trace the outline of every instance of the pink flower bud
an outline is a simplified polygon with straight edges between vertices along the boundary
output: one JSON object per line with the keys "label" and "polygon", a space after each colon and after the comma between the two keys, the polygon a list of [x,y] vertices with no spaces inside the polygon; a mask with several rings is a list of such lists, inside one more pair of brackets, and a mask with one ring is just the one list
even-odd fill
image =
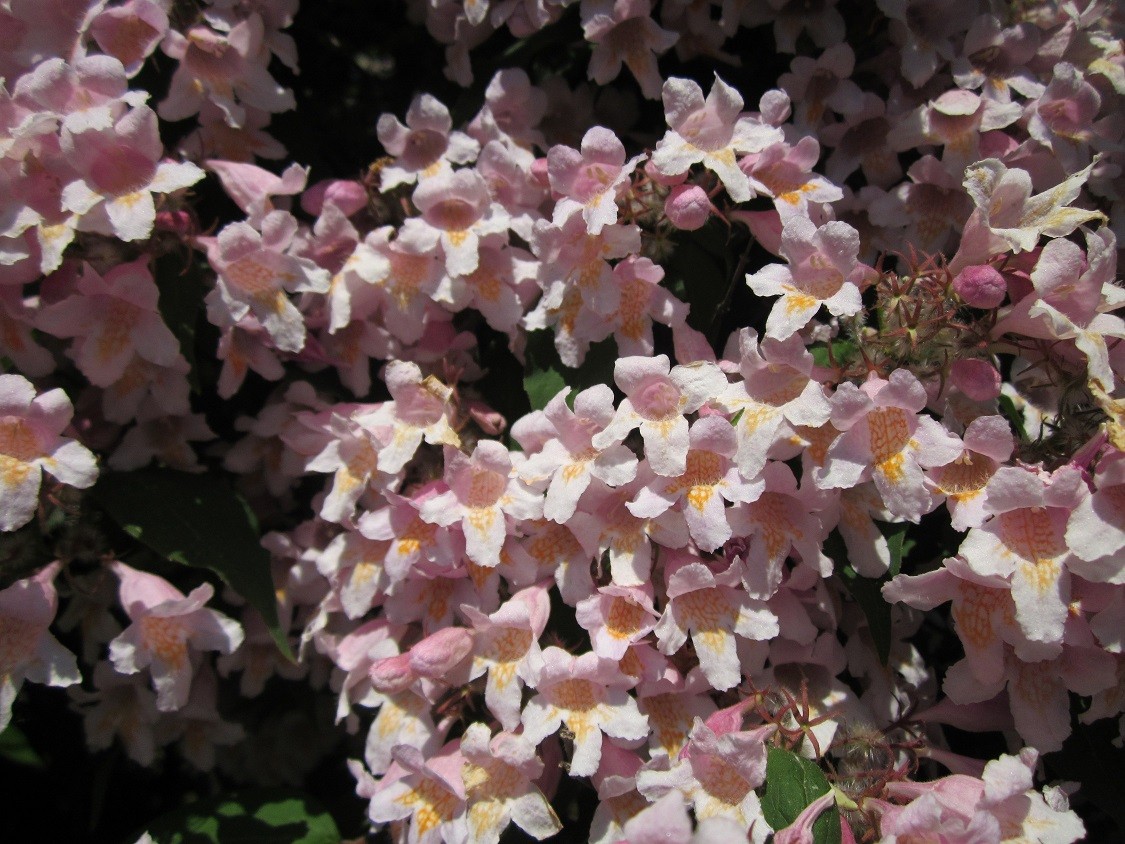
{"label": "pink flower bud", "polygon": [[965,359],[954,362],[950,370],[950,381],[972,401],[983,402],[996,398],[1000,394],[1001,376],[995,367],[987,361],[979,359]]}
{"label": "pink flower bud", "polygon": [[190,236],[196,232],[194,222],[189,212],[181,210],[176,211],[160,211],[156,213],[154,225],[156,229],[172,233],[182,237]]}
{"label": "pink flower bud", "polygon": [[311,186],[302,194],[300,202],[302,209],[313,216],[320,216],[325,203],[335,204],[346,216],[351,216],[364,208],[367,204],[367,192],[359,182],[352,180],[323,180]]}
{"label": "pink flower bud", "polygon": [[997,307],[1003,302],[1007,292],[1007,285],[1002,275],[992,265],[977,265],[964,268],[953,281],[953,288],[965,303],[973,307],[989,309]]}
{"label": "pink flower bud", "polygon": [[388,694],[396,693],[407,690],[418,677],[411,666],[410,652],[374,661],[371,665],[368,673],[373,686],[376,690]]}
{"label": "pink flower bud", "polygon": [[673,187],[665,203],[665,214],[676,228],[692,232],[702,227],[710,217],[711,209],[710,201],[705,191],[697,185],[680,185]]}
{"label": "pink flower bud", "polygon": [[440,630],[427,637],[413,646],[409,653],[410,669],[418,675],[432,679],[440,679],[447,674],[470,653],[473,643],[473,634],[469,629],[453,627]]}

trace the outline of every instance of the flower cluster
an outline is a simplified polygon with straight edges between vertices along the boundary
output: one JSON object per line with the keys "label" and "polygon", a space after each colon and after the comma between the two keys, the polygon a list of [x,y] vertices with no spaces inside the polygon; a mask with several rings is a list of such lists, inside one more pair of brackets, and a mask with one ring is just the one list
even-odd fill
{"label": "flower cluster", "polygon": [[[661,125],[596,118],[590,89],[535,70],[499,69],[463,126],[428,92],[372,127],[384,153],[359,180],[261,166],[287,152],[265,127],[297,102],[274,74],[296,74],[295,0],[249,0],[78,2],[48,24],[16,0],[0,6],[0,177],[0,355],[14,372],[0,376],[0,531],[58,536],[54,511],[73,521],[121,515],[103,496],[72,492],[147,466],[231,479],[267,531],[266,603],[213,560],[185,560],[218,570],[230,587],[217,595],[214,583],[125,550],[140,542],[178,563],[186,561],[129,521],[115,538],[64,528],[53,559],[5,580],[0,595],[0,728],[10,720],[23,681],[69,687],[92,751],[117,742],[144,767],[169,751],[240,782],[274,783],[254,741],[262,713],[228,701],[269,696],[268,683],[300,683],[331,704],[340,733],[364,735],[347,762],[370,821],[418,842],[495,842],[511,823],[540,840],[565,828],[556,795],[588,781],[595,842],[812,841],[827,819],[846,840],[1077,841],[1086,830],[1067,800],[1073,784],[1046,785],[1040,756],[1064,750],[1074,726],[1109,719],[1120,743],[1125,673],[1125,293],[1116,281],[1125,163],[1125,53],[1112,4],[1021,6],[1002,19],[988,3],[879,0],[869,12],[878,48],[853,46],[837,4],[615,0],[418,0],[409,6],[446,50],[447,76],[468,85],[472,50],[502,28],[524,44],[578,22],[585,72],[605,93],[660,101]],[[779,817],[763,800],[775,754],[803,757],[826,784],[798,816]],[[789,68],[751,105],[731,82],[748,34],[772,43]],[[1011,753],[978,760],[942,727],[1002,733]],[[172,63],[163,100],[131,87],[158,50]],[[728,66],[702,80],[661,72],[671,57]],[[206,230],[193,188],[229,210]],[[174,151],[161,142],[161,121],[182,123]],[[298,782],[312,763],[289,760],[281,778]],[[284,703],[264,721],[284,730]],[[522,373],[527,395],[503,380]]]}

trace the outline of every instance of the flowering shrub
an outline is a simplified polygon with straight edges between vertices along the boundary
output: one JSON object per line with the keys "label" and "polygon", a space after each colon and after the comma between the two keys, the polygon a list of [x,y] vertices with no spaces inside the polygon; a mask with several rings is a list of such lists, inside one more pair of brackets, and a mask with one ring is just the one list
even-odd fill
{"label": "flowering shrub", "polygon": [[0,0],[0,732],[6,823],[29,840],[307,840],[692,842],[1073,841],[1125,834],[1119,786],[1125,779],[1125,292],[1116,279],[1119,236],[1125,234],[1125,20],[1114,2],[663,0],[414,0],[405,4],[271,0]]}

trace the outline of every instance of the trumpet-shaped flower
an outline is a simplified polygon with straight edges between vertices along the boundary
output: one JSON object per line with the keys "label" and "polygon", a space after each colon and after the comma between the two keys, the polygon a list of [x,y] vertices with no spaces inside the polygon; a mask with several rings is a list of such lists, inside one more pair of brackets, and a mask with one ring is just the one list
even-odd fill
{"label": "trumpet-shaped flower", "polygon": [[664,82],[662,97],[670,129],[653,152],[652,161],[657,171],[667,176],[678,176],[687,172],[693,164],[700,163],[718,176],[733,201],[746,202],[754,196],[749,177],[737,166],[736,155],[761,152],[769,146],[783,140],[782,131],[748,116],[741,116],[743,100],[740,94],[716,75],[711,91],[705,101],[700,86],[690,79],[671,78]]}
{"label": "trumpet-shaped flower", "polygon": [[794,216],[786,220],[782,232],[780,253],[790,265],[771,264],[759,271],[746,276],[747,285],[759,296],[781,295],[767,318],[766,335],[783,341],[806,325],[824,304],[834,316],[848,316],[858,313],[862,308],[860,290],[856,282],[862,268],[857,259],[860,244],[858,232],[846,223],[831,221],[819,227],[806,217]]}
{"label": "trumpet-shaped flower", "polygon": [[73,412],[71,402],[60,388],[37,395],[34,386],[19,374],[0,375],[0,531],[13,531],[30,521],[38,505],[42,469],[64,483],[80,488],[92,486],[98,473],[94,455],[77,441],[60,435],[70,422]]}
{"label": "trumpet-shaped flower", "polygon": [[24,679],[53,686],[68,686],[81,682],[75,656],[58,642],[48,629],[55,618],[58,601],[53,581],[62,565],[55,561],[31,577],[20,580],[0,592],[0,731],[4,730],[10,721],[12,704]]}
{"label": "trumpet-shaped flower", "polygon": [[599,449],[623,440],[628,433],[639,426],[645,445],[645,451],[650,467],[658,474],[671,477],[682,475],[686,469],[687,454],[689,446],[688,423],[684,415],[695,411],[726,388],[725,377],[715,364],[704,362],[670,368],[667,355],[660,355],[653,358],[631,357],[616,360],[614,371],[615,382],[626,394],[609,424],[591,439],[591,444]]}
{"label": "trumpet-shaped flower", "polygon": [[192,680],[194,651],[213,650],[229,655],[243,642],[243,629],[237,622],[214,610],[206,609],[205,604],[213,597],[214,589],[210,584],[201,585],[186,596],[161,577],[136,570],[116,561],[112,566],[120,581],[119,598],[132,623],[110,643],[110,658],[117,672],[131,675],[149,666],[157,696],[157,708],[163,711],[175,711],[187,705]]}
{"label": "trumpet-shaped flower", "polygon": [[536,683],[537,694],[525,705],[522,716],[523,735],[535,745],[564,725],[573,737],[574,749],[569,771],[572,776],[588,776],[597,772],[602,753],[602,735],[637,741],[649,733],[648,719],[638,710],[636,701],[625,689],[629,682],[613,661],[604,659],[589,651],[576,657],[554,646],[543,650],[543,666]]}

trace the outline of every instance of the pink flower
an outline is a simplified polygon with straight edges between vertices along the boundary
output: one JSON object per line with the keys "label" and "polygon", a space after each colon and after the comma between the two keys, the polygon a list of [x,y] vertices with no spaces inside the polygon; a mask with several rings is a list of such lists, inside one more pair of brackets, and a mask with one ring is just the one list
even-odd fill
{"label": "pink flower", "polygon": [[846,223],[832,221],[818,226],[806,217],[794,216],[785,221],[781,241],[780,253],[790,265],[771,264],[746,276],[747,285],[759,296],[781,295],[781,299],[775,303],[767,320],[766,336],[784,340],[806,326],[823,304],[835,316],[848,316],[858,313],[863,307],[856,276],[863,270],[857,259],[860,244],[858,232]]}
{"label": "pink flower", "polygon": [[129,0],[125,3],[102,10],[90,24],[90,33],[103,52],[116,58],[124,65],[127,76],[132,77],[139,72],[145,60],[156,48],[169,29],[169,18],[161,5],[153,0]]}
{"label": "pink flower", "polygon": [[13,531],[31,520],[38,505],[42,468],[63,483],[80,488],[92,486],[98,473],[94,455],[77,441],[60,435],[70,422],[73,412],[71,402],[60,388],[37,395],[34,386],[19,374],[0,375],[0,531]]}
{"label": "pink flower", "polygon": [[508,215],[498,203],[493,202],[484,178],[475,170],[467,169],[436,175],[420,183],[413,193],[413,200],[423,216],[409,218],[399,232],[398,239],[404,246],[418,253],[433,252],[440,246],[444,254],[447,273],[456,276],[468,275],[478,268],[482,237],[506,233],[509,221]]}
{"label": "pink flower", "polygon": [[689,445],[688,424],[684,414],[694,412],[726,387],[726,378],[714,363],[702,362],[670,368],[667,355],[659,355],[654,358],[632,357],[617,359],[614,370],[614,380],[626,395],[608,425],[591,439],[591,444],[598,450],[622,441],[629,432],[639,426],[645,445],[646,458],[655,473],[670,477],[681,476],[685,471]]}
{"label": "pink flower", "polygon": [[473,625],[475,632],[475,645],[470,680],[487,673],[485,700],[488,709],[507,730],[514,730],[519,725],[521,704],[521,685],[534,683],[542,667],[542,654],[538,641],[546,627],[550,611],[549,593],[541,584],[518,591],[488,617],[474,606],[462,605],[461,611]]}
{"label": "pink flower", "polygon": [[500,551],[508,531],[507,520],[509,515],[518,519],[534,518],[541,514],[541,499],[527,489],[515,478],[509,453],[499,442],[483,440],[478,442],[471,457],[447,446],[445,452],[445,480],[450,490],[423,503],[420,512],[425,521],[445,526],[460,522],[466,539],[466,553],[472,561],[481,566],[494,567],[500,563]]}
{"label": "pink flower", "polygon": [[159,105],[160,116],[166,120],[179,120],[192,116],[206,103],[213,103],[221,110],[226,123],[232,127],[240,127],[247,123],[247,107],[273,113],[287,111],[295,107],[294,95],[275,81],[264,66],[270,54],[262,49],[265,30],[261,15],[252,13],[223,34],[204,24],[197,24],[182,34],[174,29],[169,31],[162,48],[169,56],[179,61],[166,97]]}
{"label": "pink flower", "polygon": [[653,152],[652,163],[658,171],[668,176],[675,176],[686,172],[696,162],[718,175],[733,202],[747,202],[754,194],[748,177],[736,164],[735,154],[758,153],[784,137],[779,130],[748,116],[740,116],[744,102],[739,93],[716,75],[712,89],[705,101],[700,86],[690,79],[670,78],[664,84],[662,96],[670,129]]}
{"label": "pink flower", "polygon": [[[74,685],[82,680],[74,655],[60,644],[48,630],[57,612],[57,594],[53,582],[62,564],[56,561],[45,567],[33,576],[17,581],[0,592],[0,732],[6,728],[10,720],[13,701],[24,680],[62,687]],[[0,376],[3,380],[19,376]]]}
{"label": "pink flower", "polygon": [[164,151],[158,135],[156,114],[146,106],[139,106],[118,119],[112,127],[62,133],[62,150],[77,166],[79,179],[66,185],[61,196],[62,208],[83,216],[80,227],[115,235],[125,241],[146,239],[151,233],[156,214],[152,193],[166,194],[191,186],[204,177],[204,171],[189,162],[160,161]]}
{"label": "pink flower", "polygon": [[926,404],[926,392],[920,383],[908,370],[900,369],[891,373],[888,381],[872,375],[859,389],[850,383],[841,384],[833,398],[832,424],[844,432],[828,448],[825,469],[813,475],[820,488],[849,488],[871,478],[891,513],[915,522],[937,505],[927,486],[921,469],[947,465],[962,453],[961,441],[932,418],[919,414]]}
{"label": "pink flower", "polygon": [[92,384],[107,387],[121,380],[129,363],[136,355],[162,367],[170,366],[181,356],[179,343],[163,321],[158,308],[159,294],[145,256],[131,263],[117,265],[102,277],[87,263],[72,296],[44,307],[37,317],[37,327],[59,337],[76,337],[70,351],[80,370]]}
{"label": "pink flower", "polygon": [[557,226],[570,215],[579,213],[586,222],[589,234],[598,235],[604,226],[616,223],[618,214],[617,197],[627,189],[632,171],[644,156],[638,155],[625,162],[625,147],[611,130],[598,126],[587,131],[582,140],[581,151],[562,145],[553,146],[548,153],[548,171],[552,190],[562,196],[555,208],[554,221]]}
{"label": "pink flower", "polygon": [[750,598],[740,585],[738,567],[734,565],[717,574],[702,562],[683,557],[678,566],[667,566],[668,603],[655,629],[661,653],[672,654],[681,649],[690,635],[702,671],[713,688],[722,692],[741,683],[742,674],[735,644],[735,635],[764,642],[778,635],[778,620],[763,602]]}
{"label": "pink flower", "polygon": [[668,768],[663,769],[651,763],[638,774],[638,789],[649,798],[661,797],[673,790],[678,790],[692,802],[696,819],[701,822],[716,818],[725,818],[734,822],[743,834],[750,833],[750,840],[757,844],[764,841],[769,830],[755,789],[764,783],[766,770],[766,740],[775,729],[772,725],[751,730],[730,732],[718,735],[697,717],[686,748]]}
{"label": "pink flower", "polygon": [[243,629],[229,617],[203,606],[215,595],[211,584],[200,585],[187,597],[161,577],[136,570],[117,561],[111,567],[120,580],[119,598],[132,623],[110,643],[110,659],[118,673],[133,674],[148,666],[157,695],[157,708],[164,712],[182,709],[188,702],[197,651],[213,650],[230,655],[243,641]]}
{"label": "pink flower", "polygon": [[381,172],[380,190],[387,191],[400,184],[408,184],[442,173],[448,172],[451,164],[465,164],[474,161],[480,148],[478,142],[458,130],[451,132],[452,120],[447,107],[429,94],[421,94],[412,100],[406,115],[406,126],[390,113],[381,115],[376,126],[379,140],[390,155],[395,156],[395,163],[384,168]]}
{"label": "pink flower", "polygon": [[619,444],[595,449],[590,439],[606,427],[614,415],[612,390],[606,385],[596,385],[577,394],[573,400],[573,410],[567,404],[568,388],[556,395],[542,411],[554,434],[537,453],[531,455],[519,470],[521,478],[537,488],[543,483],[547,483],[544,516],[560,523],[566,523],[574,513],[580,499],[594,477],[615,488],[632,480],[636,473],[637,459],[629,449]]}
{"label": "pink flower", "polygon": [[461,738],[460,751],[464,761],[462,776],[466,792],[468,839],[473,844],[497,844],[504,829],[512,822],[525,832],[539,840],[551,837],[562,829],[562,824],[547,800],[535,783],[543,771],[543,762],[535,755],[535,748],[526,737],[504,731],[492,737],[486,724],[477,722],[469,725]]}
{"label": "pink flower", "polygon": [[581,7],[583,32],[587,40],[595,45],[591,54],[587,77],[600,85],[605,85],[616,78],[623,63],[628,67],[640,85],[645,98],[655,99],[659,96],[661,77],[656,61],[656,55],[663,53],[676,43],[678,35],[662,28],[650,17],[652,9],[650,0],[583,0]]}
{"label": "pink flower", "polygon": [[287,250],[298,230],[297,220],[286,211],[272,211],[262,219],[260,233],[246,223],[238,222],[226,226],[214,241],[208,243],[208,257],[218,274],[216,288],[208,296],[208,304],[223,309],[223,316],[235,322],[250,312],[258,319],[280,350],[297,353],[303,348],[306,334],[303,316],[286,296],[286,292],[328,292],[330,280],[329,273],[308,259],[294,257]]}
{"label": "pink flower", "polygon": [[636,700],[624,689],[630,683],[613,661],[604,659],[591,652],[575,657],[560,648],[552,646],[543,650],[543,666],[536,684],[537,694],[525,706],[522,713],[523,735],[535,745],[564,725],[573,736],[574,750],[570,766],[570,776],[589,776],[597,772],[602,753],[602,734],[631,741],[644,738],[649,732],[648,719],[638,711]]}
{"label": "pink flower", "polygon": [[729,422],[721,416],[707,416],[698,420],[691,426],[685,472],[677,476],[642,476],[640,488],[635,499],[627,505],[632,514],[642,518],[656,518],[679,502],[693,541],[700,550],[708,553],[717,550],[731,537],[731,528],[727,518],[724,500],[732,502],[754,500],[761,492],[761,484],[745,480],[732,460],[736,448],[735,433]]}

